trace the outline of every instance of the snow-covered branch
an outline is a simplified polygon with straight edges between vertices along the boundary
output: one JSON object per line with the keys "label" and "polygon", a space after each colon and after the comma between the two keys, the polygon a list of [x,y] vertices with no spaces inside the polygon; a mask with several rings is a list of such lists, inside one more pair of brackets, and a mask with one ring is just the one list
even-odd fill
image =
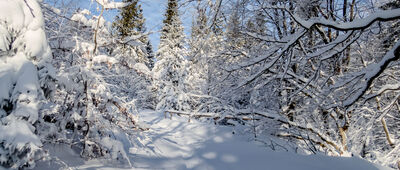
{"label": "snow-covered branch", "polygon": [[322,18],[312,18],[308,20],[304,20],[299,16],[291,12],[290,11],[289,9],[285,8],[287,12],[291,15],[294,20],[303,27],[307,29],[311,29],[314,25],[320,25],[332,28],[338,30],[342,31],[357,30],[361,30],[367,28],[377,21],[389,21],[397,19],[400,19],[400,9],[396,9],[380,11],[374,13],[365,18],[359,19],[349,22],[344,22],[340,23]]}
{"label": "snow-covered branch", "polygon": [[360,85],[356,87],[356,92],[350,96],[351,97],[347,99],[341,104],[345,107],[348,107],[352,105],[361,98],[370,87],[373,81],[383,73],[390,63],[399,59],[400,57],[400,41],[398,41],[393,47],[390,51],[387,52],[380,62],[373,64],[370,65],[362,71],[365,73],[361,80],[363,81]]}
{"label": "snow-covered branch", "polygon": [[119,2],[113,2],[115,1],[110,2],[110,0],[96,0],[97,3],[102,6],[106,9],[119,9],[129,5],[131,3]]}

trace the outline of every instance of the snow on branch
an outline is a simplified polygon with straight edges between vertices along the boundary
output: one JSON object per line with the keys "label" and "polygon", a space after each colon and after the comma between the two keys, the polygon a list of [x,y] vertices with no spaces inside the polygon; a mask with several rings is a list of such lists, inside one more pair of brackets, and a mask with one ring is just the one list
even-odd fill
{"label": "snow on branch", "polygon": [[249,36],[253,38],[261,40],[267,42],[283,43],[287,43],[287,41],[277,40],[271,39],[266,36],[260,35],[256,33],[245,31],[246,32],[241,32],[241,33]]}
{"label": "snow on branch", "polygon": [[121,2],[111,2],[108,0],[97,0],[95,1],[106,9],[119,9],[124,7],[128,5],[129,5],[129,3]]}
{"label": "snow on branch", "polygon": [[392,61],[397,61],[400,57],[400,41],[398,41],[390,51],[386,53],[382,60],[380,62],[373,64],[370,65],[362,71],[366,73],[364,73],[364,76],[360,79],[364,81],[357,87],[358,89],[355,94],[352,94],[350,98],[346,99],[342,104],[344,107],[348,107],[352,105],[360,99],[365,93],[369,88],[374,80],[385,70]]}
{"label": "snow on branch", "polygon": [[[271,51],[274,51],[270,53],[269,54],[260,56],[245,62],[241,63],[237,65],[227,69],[229,71],[233,71],[238,70],[242,68],[257,64],[268,59],[273,55],[278,52],[279,59],[288,49],[289,51],[290,47],[292,47],[297,44],[298,40],[304,36],[307,31],[308,30],[304,30],[294,35],[290,35],[287,37],[292,37],[291,39],[286,42],[288,43],[283,44],[282,43],[283,47],[277,48]],[[265,70],[272,66],[273,65],[269,66],[262,70]],[[273,64],[277,61],[273,61],[272,64]]]}
{"label": "snow on branch", "polygon": [[[290,40],[280,48],[269,55],[259,57],[232,67],[227,71],[233,71],[259,63],[269,58],[277,52],[276,57],[268,63],[258,72],[249,77],[248,79],[238,85],[239,88],[246,85],[253,81],[263,74],[267,72],[287,50],[298,42],[305,34],[309,30],[314,26],[322,25],[328,27],[338,30],[345,31],[352,31],[345,34],[324,48],[308,56],[311,57],[319,56],[331,50],[339,44],[344,42],[350,38],[354,33],[352,30],[361,30],[367,28],[376,21],[388,21],[398,19],[400,19],[400,9],[387,10],[374,13],[365,18],[352,21],[353,22],[346,22],[340,23],[328,20],[324,18],[313,18],[309,20],[305,20],[297,15],[292,13],[289,9],[281,7],[269,7],[274,8],[285,9],[298,24],[299,24],[306,29],[295,35],[290,36]],[[342,103],[343,106],[347,107],[355,103],[358,99],[364,95],[366,91],[371,85],[372,81],[382,73],[387,67],[390,62],[397,60],[400,56],[400,52],[399,43],[397,43],[392,50],[388,52],[380,62],[368,67],[363,71],[364,75],[361,80],[364,82],[357,88],[356,93]],[[360,32],[349,42],[337,51],[322,58],[324,60],[330,58],[339,52],[344,50],[358,39],[361,34]],[[255,34],[253,37],[257,37]]]}
{"label": "snow on branch", "polygon": [[215,11],[212,19],[212,24],[211,22],[210,28],[211,28],[216,24],[218,15],[220,13],[222,2],[222,0],[217,0],[215,3],[215,8],[213,10]]}
{"label": "snow on branch", "polygon": [[[320,48],[315,52],[307,55],[307,58],[313,58],[321,55],[329,51],[330,51],[336,47],[340,44],[344,42],[350,38],[353,35],[354,31],[350,31],[346,33],[342,35],[341,35],[336,39],[330,43],[325,45],[325,47],[321,48]],[[336,54],[337,52],[333,53]],[[331,56],[330,54],[329,56]],[[325,56],[324,58],[326,58]]]}
{"label": "snow on branch", "polygon": [[[276,51],[279,51],[278,55],[271,61],[266,64],[261,70],[254,74],[244,81],[242,82],[237,86],[238,88],[246,85],[252,82],[262,75],[263,74],[267,72],[285,53],[287,51],[292,47],[297,44],[298,40],[304,35],[307,33],[307,30],[305,30],[293,36],[295,37],[293,38],[285,44],[283,48]],[[243,63],[238,66],[232,68],[232,70],[236,70],[259,63],[271,57],[270,55],[265,55],[267,56],[258,57],[249,62],[247,62]]]}
{"label": "snow on branch", "polygon": [[362,19],[358,19],[351,22],[344,22],[340,23],[325,19],[326,18],[312,18],[309,20],[305,20],[303,19],[299,16],[290,12],[290,10],[285,8],[285,9],[292,17],[295,21],[303,27],[307,29],[311,28],[315,25],[321,25],[343,31],[352,30],[359,30],[367,28],[376,21],[389,21],[391,20],[400,19],[400,9],[386,10],[377,12],[372,14],[367,17]]}
{"label": "snow on branch", "polygon": [[391,91],[395,91],[400,90],[400,84],[391,84],[383,86],[383,87],[379,90],[373,94],[371,94],[365,97],[365,101],[366,101],[373,98],[378,96],[386,92]]}

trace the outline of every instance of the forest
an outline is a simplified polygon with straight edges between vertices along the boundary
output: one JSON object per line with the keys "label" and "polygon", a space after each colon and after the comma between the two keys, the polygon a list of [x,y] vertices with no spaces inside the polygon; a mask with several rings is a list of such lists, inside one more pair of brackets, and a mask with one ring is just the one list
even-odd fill
{"label": "forest", "polygon": [[[63,169],[102,169],[94,164],[107,168],[132,169],[268,169],[312,169],[313,166],[288,166],[289,159],[313,159],[318,170],[350,165],[346,169],[365,169],[360,167],[370,165],[377,169],[400,169],[400,1],[394,0],[149,0],[0,0],[0,169]],[[142,6],[161,2],[164,13],[159,29],[149,28]],[[266,165],[262,157],[277,158],[276,153],[283,158]],[[185,28],[183,17],[191,18],[190,28]],[[154,48],[153,34],[159,35],[159,43]],[[63,157],[59,151],[72,154],[74,158]],[[233,154],[222,154],[224,147]],[[105,18],[106,13],[113,14],[113,18]],[[79,5],[85,1],[91,6]]]}

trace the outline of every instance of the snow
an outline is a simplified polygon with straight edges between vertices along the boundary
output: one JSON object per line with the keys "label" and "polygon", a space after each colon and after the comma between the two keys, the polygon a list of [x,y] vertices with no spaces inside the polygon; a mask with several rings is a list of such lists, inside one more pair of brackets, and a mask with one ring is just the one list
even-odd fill
{"label": "snow", "polygon": [[[353,31],[350,31],[348,32],[343,35],[341,35],[336,39],[335,40],[324,47],[319,49],[314,53],[308,55],[308,58],[311,58],[319,56],[325,53],[330,50],[331,50],[335,47],[340,43],[341,43],[348,39],[353,33]],[[326,57],[322,59],[322,60],[326,59]]]}
{"label": "snow", "polygon": [[365,18],[361,19],[358,19],[351,22],[346,22],[340,23],[322,18],[312,18],[309,20],[304,20],[299,16],[295,14],[291,14],[297,22],[303,26],[304,27],[309,29],[314,25],[322,25],[332,27],[338,30],[355,30],[362,29],[369,26],[373,23],[378,20],[388,20],[398,18],[400,17],[400,9],[391,9],[393,10],[389,10],[379,11],[374,13]]}
{"label": "snow", "polygon": [[0,21],[5,22],[7,22],[11,27],[16,28],[21,28],[24,24],[24,22],[25,18],[23,9],[21,3],[21,1],[9,0],[1,0],[0,3]]}
{"label": "snow", "polygon": [[117,62],[118,61],[114,58],[106,55],[98,55],[92,58],[93,62],[98,63],[108,63],[113,64]]}
{"label": "snow", "polygon": [[[331,157],[320,155],[302,155],[286,152],[278,152],[272,151],[259,143],[253,141],[249,141],[249,136],[243,135],[232,134],[233,129],[229,127],[224,127],[197,121],[187,122],[188,118],[175,116],[170,119],[165,119],[162,113],[147,110],[140,113],[141,121],[150,125],[150,130],[138,136],[136,147],[128,149],[127,153],[132,163],[132,167],[122,165],[104,160],[95,160],[87,161],[77,158],[78,154],[71,148],[64,145],[52,145],[53,150],[58,148],[64,153],[49,151],[53,154],[52,160],[59,160],[50,162],[42,162],[34,169],[47,169],[54,166],[62,168],[83,169],[254,169],[252,170],[263,169],[298,170],[319,170],[324,169],[328,170],[332,169],[351,170],[357,169],[370,170],[385,170],[390,168],[382,167],[368,162],[356,156],[352,157]],[[103,142],[111,147],[117,143],[110,141]]]}
{"label": "snow", "polygon": [[55,12],[53,13],[60,15],[61,14],[61,10],[52,6],[48,4],[44,3],[45,4],[42,4],[44,8],[45,8],[51,11],[51,12]]}
{"label": "snow", "polygon": [[141,63],[136,63],[133,67],[136,71],[137,72],[145,75],[149,77],[153,76],[152,75],[151,71],[149,69],[145,64]]}
{"label": "snow", "polygon": [[[240,81],[240,88],[270,72],[283,81],[286,75],[298,79],[287,82],[299,88],[294,94],[283,94],[283,98],[290,99],[308,87],[320,87],[312,84],[313,78],[302,77],[300,72],[306,73],[309,68],[289,71],[290,62],[300,62],[290,59],[285,62],[288,53],[296,52],[306,39],[308,30],[315,25],[320,25],[349,33],[338,33],[339,37],[327,44],[303,49],[308,57],[318,57],[322,60],[329,59],[353,44],[363,34],[355,31],[369,27],[376,21],[387,21],[400,18],[400,10],[396,9],[376,12],[365,18],[347,22],[335,22],[320,18],[312,18],[306,21],[296,15],[291,14],[303,27],[279,41],[250,32],[241,32],[251,37],[270,42],[267,52],[262,50],[256,55],[250,50],[241,52],[243,59],[227,61],[226,65],[234,65],[225,70],[213,71],[211,67],[226,67],[218,64],[208,65],[204,62],[226,61],[210,59],[199,60],[200,72],[197,67],[190,67],[195,58],[190,57],[190,49],[183,48],[185,41],[182,24],[177,14],[170,26],[162,27],[172,34],[163,34],[157,56],[153,71],[141,61],[124,61],[125,57],[137,58],[140,54],[119,54],[118,44],[124,44],[141,53],[147,52],[139,39],[145,35],[132,36],[126,39],[111,40],[110,25],[102,16],[93,16],[88,9],[72,14],[71,21],[67,19],[68,24],[54,22],[46,23],[46,33],[44,27],[44,19],[40,7],[42,0],[0,0],[0,168],[29,168],[35,166],[36,161],[41,160],[35,169],[308,169],[389,169],[372,163],[350,153],[359,151],[350,147],[360,143],[343,137],[342,145],[334,146],[341,139],[331,132],[330,123],[326,126],[329,130],[319,129],[319,124],[294,120],[303,117],[302,112],[308,112],[308,107],[295,110],[299,115],[292,121],[287,120],[280,110],[254,108],[275,97],[260,89],[270,87],[265,80],[251,89],[243,88],[243,92],[250,89],[248,100],[245,93],[242,100],[250,103],[231,107],[232,100],[237,99],[230,89]],[[359,76],[345,81],[358,80],[351,96],[342,102],[343,107],[353,105],[370,87],[372,82],[397,58],[400,41],[377,63],[368,65],[364,70],[357,70]],[[336,151],[321,153],[326,149],[305,148],[300,145],[269,135],[268,127],[279,128],[284,126],[289,131],[305,130],[316,134],[321,140],[307,139],[316,145],[320,140],[335,147]],[[362,157],[373,161],[392,166],[400,147],[397,145],[385,153]],[[233,126],[219,126],[212,124],[214,118],[221,120],[227,113],[232,119],[242,115],[253,123],[247,124],[225,117],[224,121]],[[103,9],[120,8],[129,4],[110,0],[95,0]],[[175,110],[182,111],[181,117],[171,113],[167,119],[162,112],[148,110],[139,112],[141,104],[153,109],[156,104],[158,110]],[[60,44],[51,57],[46,35],[51,35],[53,40]],[[94,48],[92,36],[93,30],[82,25],[95,29],[99,49],[96,54],[91,54]],[[207,83],[207,95],[194,82],[201,81],[203,74]],[[276,150],[259,138],[271,140],[285,149]],[[58,9],[43,5],[59,17],[69,18]],[[348,143],[350,148],[339,157],[324,156],[343,150]],[[386,115],[396,100],[385,106],[378,119]],[[397,83],[377,91],[379,93],[398,88]],[[226,71],[240,73],[228,74],[225,82],[218,82]],[[227,94],[219,95],[220,90],[212,90],[214,84],[219,89],[228,90]],[[200,55],[208,56],[207,50],[204,46],[199,51]],[[270,68],[284,68],[283,76]],[[284,124],[273,127],[265,119]],[[196,116],[208,116],[210,120],[195,120]],[[373,153],[381,150],[367,148],[366,152]],[[378,143],[370,146],[378,148],[384,146]],[[305,100],[301,105],[309,105],[311,101]],[[223,0],[217,0],[215,5],[220,6]],[[46,22],[52,19],[51,15],[46,15]],[[222,49],[224,56],[232,53]],[[51,64],[58,66],[59,70],[52,69]],[[283,132],[288,136],[297,132]],[[340,115],[332,113],[333,120]],[[345,133],[354,134],[352,130],[357,125]],[[317,155],[304,155],[313,151]],[[321,94],[317,88],[316,93],[316,98]],[[206,108],[208,113],[200,115]],[[316,102],[323,104],[318,98]],[[265,97],[259,94],[266,93]]]}
{"label": "snow", "polygon": [[23,65],[18,76],[17,83],[13,91],[12,96],[17,96],[19,97],[14,99],[15,101],[13,102],[17,102],[21,103],[24,102],[24,104],[18,104],[13,114],[16,116],[28,118],[28,122],[33,123],[37,121],[38,117],[38,101],[37,103],[38,90],[40,87],[38,83],[37,71],[35,66],[32,63],[28,62],[27,63]]}
{"label": "snow", "polygon": [[[0,67],[0,101],[4,101],[4,99],[8,99],[9,97],[9,89],[11,88],[12,84],[12,74],[9,74],[13,72],[7,69],[4,69],[4,67]],[[1,105],[3,105],[2,103]]]}
{"label": "snow", "polygon": [[105,9],[109,9],[122,8],[128,5],[129,5],[129,3],[119,2],[111,2],[108,0],[96,0],[97,3],[103,6],[104,6]]}
{"label": "snow", "polygon": [[[106,22],[106,20],[101,16],[91,16],[91,15],[90,11],[89,11],[85,9],[85,10],[80,11],[72,15],[71,20],[74,21],[78,22],[86,26],[88,26],[94,29],[98,28],[97,27],[98,21],[98,17],[100,17],[100,21],[99,24],[100,26],[104,26]],[[91,19],[88,19],[89,18]]]}
{"label": "snow", "polygon": [[29,130],[34,129],[31,125],[27,124],[25,121],[17,120],[12,120],[5,126],[0,126],[0,131],[3,133],[0,133],[0,141],[6,142],[7,143],[11,143],[16,146],[16,149],[21,149],[28,143],[32,143],[37,146],[41,146],[42,145],[38,137]]}
{"label": "snow", "polygon": [[90,15],[90,12],[88,10],[85,10],[81,11],[75,14],[71,17],[71,20],[74,21],[79,22],[87,26],[91,26],[93,28],[97,27],[96,26],[96,21],[94,20],[90,20],[86,18],[86,15]]}
{"label": "snow", "polygon": [[[0,165],[16,169],[23,166],[27,167],[34,166],[36,160],[42,156],[41,149],[42,144],[39,138],[35,133],[36,129],[33,125],[38,121],[41,95],[41,88],[39,84],[39,75],[37,66],[44,64],[45,59],[49,56],[50,52],[44,30],[44,21],[38,1],[34,0],[0,0],[0,52],[4,51],[0,56],[0,102],[1,106],[0,127],[0,142],[1,144]],[[9,108],[2,107],[6,104]],[[42,67],[42,71],[47,69]]]}
{"label": "snow", "polygon": [[[6,0],[0,1],[0,3],[0,9],[5,4],[1,5],[4,2],[12,3],[7,5],[11,9],[15,9],[15,11],[5,14],[2,9],[0,11],[0,18],[4,18],[6,21],[10,20],[16,24],[8,25],[10,26],[14,26],[15,31],[21,31],[21,36],[16,38],[15,42],[12,45],[16,48],[20,48],[16,45],[23,45],[26,47],[24,52],[18,52],[13,56],[8,56],[0,58],[0,102],[7,100],[12,100],[12,102],[26,103],[24,104],[17,104],[17,109],[12,113],[16,116],[26,117],[30,123],[36,122],[38,115],[37,116],[38,109],[36,99],[38,95],[38,89],[40,89],[38,82],[38,74],[36,66],[32,62],[28,60],[32,58],[37,59],[44,57],[48,54],[49,50],[47,44],[46,37],[43,29],[43,19],[39,5],[35,1],[29,0],[25,2],[29,5],[29,7],[22,1],[17,1],[9,2]],[[9,41],[2,40],[1,44],[9,45]],[[10,95],[15,97],[10,99]],[[21,23],[16,23],[21,20]],[[5,32],[6,35],[10,33]],[[16,43],[16,42],[21,41],[23,42]]]}
{"label": "snow", "polygon": [[392,49],[385,54],[382,59],[382,60],[377,63],[372,64],[367,67],[361,71],[364,75],[361,80],[365,81],[359,85],[358,89],[355,94],[351,96],[343,102],[343,106],[347,107],[356,102],[366,91],[369,87],[371,82],[385,69],[386,69],[387,65],[394,60],[397,56],[395,55],[395,51],[400,48],[400,41],[398,41],[392,48]]}
{"label": "snow", "polygon": [[[120,153],[124,159],[125,158],[129,160],[123,146],[122,142],[118,141],[108,137],[101,139],[101,141],[102,145],[106,147],[106,148],[110,150],[111,154],[111,158],[113,159],[117,159],[119,156]],[[130,166],[131,166],[131,162],[128,162]]]}
{"label": "snow", "polygon": [[28,30],[25,35],[26,49],[27,52],[29,56],[37,57],[38,56],[44,56],[46,53],[48,48],[47,46],[47,42],[46,38],[45,33],[42,29],[38,29],[34,30]]}

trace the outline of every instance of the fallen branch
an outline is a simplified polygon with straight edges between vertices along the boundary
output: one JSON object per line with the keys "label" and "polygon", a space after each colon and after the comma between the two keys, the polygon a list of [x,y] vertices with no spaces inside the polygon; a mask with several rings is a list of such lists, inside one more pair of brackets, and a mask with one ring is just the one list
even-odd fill
{"label": "fallen branch", "polygon": [[205,118],[211,118],[215,120],[215,121],[221,119],[232,119],[249,120],[261,120],[258,118],[252,118],[244,116],[223,116],[225,117],[217,116],[213,116],[217,114],[218,113],[210,114],[211,113],[205,114],[206,113],[200,114],[193,114],[193,115],[189,113],[182,111],[172,111],[168,110],[170,111],[165,111],[165,117],[167,117],[166,114],[169,113],[172,118],[173,113],[179,116],[189,116],[189,121],[190,123],[190,118],[192,118],[192,117],[196,119]]}

